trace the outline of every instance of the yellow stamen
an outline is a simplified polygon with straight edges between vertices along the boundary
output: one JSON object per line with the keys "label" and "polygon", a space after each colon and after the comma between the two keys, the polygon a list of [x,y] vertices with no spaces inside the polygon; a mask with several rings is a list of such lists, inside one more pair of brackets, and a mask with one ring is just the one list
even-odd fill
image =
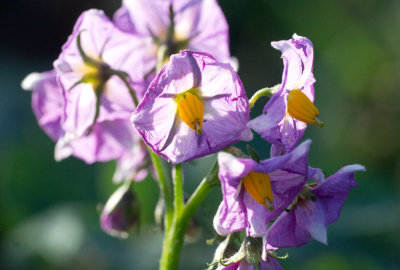
{"label": "yellow stamen", "polygon": [[270,179],[269,174],[252,171],[242,179],[243,184],[248,193],[253,197],[256,201],[264,206],[268,206],[271,211],[273,209],[271,205],[273,198]]}
{"label": "yellow stamen", "polygon": [[77,73],[83,77],[84,76],[90,74],[95,74],[98,72],[98,68],[96,66],[90,65],[86,63],[82,62],[82,63],[77,64],[73,66],[73,69],[75,73]]}
{"label": "yellow stamen", "polygon": [[174,99],[177,104],[178,110],[178,114],[182,121],[188,125],[192,129],[196,131],[196,134],[202,134],[203,112],[203,104],[199,97],[194,93],[197,89],[192,89],[180,94]]}
{"label": "yellow stamen", "polygon": [[82,63],[74,66],[73,67],[74,72],[78,74],[83,78],[85,83],[87,83],[92,84],[94,91],[100,83],[99,68],[100,67],[96,66],[90,65],[86,63]]}
{"label": "yellow stamen", "polygon": [[319,125],[317,126],[323,127],[324,124],[316,117],[320,114],[316,107],[310,100],[300,89],[295,89],[291,91],[287,97],[287,108],[289,115],[298,120],[310,124]]}

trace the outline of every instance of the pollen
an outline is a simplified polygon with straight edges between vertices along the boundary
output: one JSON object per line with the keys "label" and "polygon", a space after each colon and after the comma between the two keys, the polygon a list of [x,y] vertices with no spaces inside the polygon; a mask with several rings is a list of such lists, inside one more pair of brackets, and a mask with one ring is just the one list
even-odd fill
{"label": "pollen", "polygon": [[192,129],[195,130],[196,134],[202,134],[203,112],[204,114],[203,108],[203,104],[200,98],[194,93],[196,89],[192,89],[180,94],[174,99],[177,104],[178,110],[178,114],[182,121],[186,124]]}
{"label": "pollen", "polygon": [[298,120],[310,124],[319,125],[317,126],[323,127],[324,124],[316,117],[320,114],[316,107],[310,100],[300,89],[295,89],[291,91],[287,97],[287,108],[289,115]]}
{"label": "pollen", "polygon": [[271,211],[273,208],[271,204],[273,200],[273,197],[270,178],[268,174],[252,171],[249,174],[242,178],[242,182],[244,186],[247,191],[252,197],[255,200],[259,203],[264,206],[268,206]]}

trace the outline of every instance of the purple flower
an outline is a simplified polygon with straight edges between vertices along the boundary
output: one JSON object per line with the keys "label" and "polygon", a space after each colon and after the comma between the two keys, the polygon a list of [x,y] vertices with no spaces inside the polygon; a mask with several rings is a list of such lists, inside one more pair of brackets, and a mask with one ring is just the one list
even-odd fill
{"label": "purple flower", "polygon": [[217,232],[222,235],[227,235],[245,229],[248,236],[256,237],[266,235],[268,227],[268,222],[279,215],[286,208],[291,204],[303,187],[307,179],[308,171],[307,157],[311,141],[309,140],[300,145],[288,154],[262,161],[258,163],[251,159],[245,159],[237,158],[227,153],[222,152],[218,154],[219,176],[221,183],[223,198],[216,215],[214,218],[214,227]]}
{"label": "purple flower", "polygon": [[130,180],[116,190],[110,197],[104,207],[100,217],[100,223],[103,230],[111,235],[123,238],[127,238],[129,229],[135,225],[139,218],[139,212],[140,210],[139,203],[134,194],[130,189]]}
{"label": "purple flower", "polygon": [[160,71],[152,82],[143,99],[132,116],[131,120],[145,141],[157,154],[174,163],[180,163],[216,152],[240,140],[249,140],[252,136],[251,132],[246,126],[249,120],[248,101],[240,79],[229,64],[217,62],[213,57],[207,54],[189,51],[181,51],[181,53],[171,56],[171,61]]}
{"label": "purple flower", "polygon": [[268,231],[267,241],[272,245],[280,248],[303,245],[309,241],[311,237],[327,245],[327,236],[326,227],[330,224],[338,220],[343,205],[347,197],[351,187],[358,186],[354,179],[354,172],[366,170],[362,165],[350,165],[344,167],[334,174],[325,180],[316,178],[317,185],[307,185],[298,198],[296,204],[290,212],[284,212],[273,224]]}
{"label": "purple flower", "polygon": [[64,132],[61,126],[61,121],[64,105],[64,99],[60,88],[57,83],[55,71],[54,70],[41,73],[32,73],[27,76],[22,83],[22,88],[26,90],[32,90],[32,109],[40,126],[50,138],[56,141],[64,134]]}
{"label": "purple flower", "polygon": [[27,76],[22,83],[22,88],[26,90],[32,90],[32,107],[39,124],[42,128],[53,140],[57,141],[55,152],[55,159],[59,161],[72,155],[83,160],[87,163],[117,159],[117,169],[113,178],[114,182],[120,182],[127,179],[134,179],[139,181],[145,178],[147,174],[145,167],[147,160],[147,151],[144,147],[140,137],[136,130],[132,126],[129,119],[117,119],[113,121],[102,121],[95,124],[91,133],[87,135],[78,136],[76,133],[64,131],[62,124],[62,118],[65,100],[61,89],[57,84],[55,71],[48,71],[41,73],[33,73]]}
{"label": "purple flower", "polygon": [[273,47],[281,51],[284,64],[284,68],[281,87],[271,98],[265,106],[262,114],[258,117],[249,122],[249,127],[261,135],[265,139],[273,144],[271,151],[272,156],[279,155],[281,152],[286,153],[292,150],[300,140],[305,130],[308,123],[322,126],[322,122],[317,119],[318,113],[318,109],[313,105],[314,95],[314,85],[315,80],[312,72],[313,68],[313,45],[309,39],[294,34],[293,39],[280,41],[271,43]]}
{"label": "purple flower", "polygon": [[[140,39],[121,31],[99,10],[90,10],[85,12],[80,16],[68,41],[63,45],[61,54],[54,64],[57,74],[57,78],[66,98],[63,128],[67,131],[79,136],[89,133],[94,122],[111,121],[118,119],[128,119],[134,108],[132,94],[126,85],[128,82],[136,90],[136,94],[140,96],[144,86],[144,76],[141,55],[141,51],[145,46]],[[120,76],[116,76],[117,72],[129,75],[129,81],[124,82]]]}
{"label": "purple flower", "polygon": [[[168,49],[168,55],[174,54],[184,49],[190,49],[210,53],[220,61],[228,61],[230,56],[229,49],[228,24],[216,0],[159,0],[155,1],[141,0],[123,0],[123,6],[114,14],[114,22],[123,30],[138,35],[147,40],[148,44],[147,50],[144,57],[147,61],[146,70],[150,71],[156,67],[157,60],[157,56],[160,46],[165,45]],[[170,8],[172,8],[173,14],[171,15]]]}

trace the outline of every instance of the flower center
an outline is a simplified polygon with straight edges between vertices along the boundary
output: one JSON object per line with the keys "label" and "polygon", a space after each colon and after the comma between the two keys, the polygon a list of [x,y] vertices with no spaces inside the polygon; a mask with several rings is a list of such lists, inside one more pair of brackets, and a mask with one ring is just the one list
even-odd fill
{"label": "flower center", "polygon": [[84,62],[73,67],[74,72],[80,75],[81,75],[81,81],[85,83],[91,84],[94,90],[96,91],[97,87],[102,83],[106,82],[111,76],[111,68],[105,63],[99,61],[99,63],[95,65],[93,64]]}
{"label": "flower center", "polygon": [[203,112],[204,114],[203,107],[203,103],[197,95],[193,93],[196,89],[192,89],[178,95],[175,99],[178,109],[178,114],[182,121],[188,125],[192,129],[196,131],[196,134],[202,134]]}
{"label": "flower center", "polygon": [[322,128],[324,124],[316,117],[320,114],[316,107],[310,100],[302,91],[298,89],[293,89],[295,90],[290,91],[287,97],[287,108],[289,115],[298,120],[310,124],[318,125]]}
{"label": "flower center", "polygon": [[264,206],[268,206],[271,211],[273,208],[271,204],[273,200],[273,197],[270,178],[268,174],[252,171],[242,179],[243,184],[248,193],[259,203]]}

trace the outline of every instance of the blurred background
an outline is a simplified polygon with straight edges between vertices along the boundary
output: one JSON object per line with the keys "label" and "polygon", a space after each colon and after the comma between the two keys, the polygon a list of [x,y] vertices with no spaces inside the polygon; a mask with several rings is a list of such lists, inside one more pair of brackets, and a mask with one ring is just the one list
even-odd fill
{"label": "blurred background", "polygon": [[[271,48],[270,41],[288,39],[295,33],[310,38],[314,44],[315,53],[314,74],[316,78],[316,104],[320,111],[320,119],[326,123],[323,129],[312,126],[308,128],[304,138],[311,138],[313,142],[309,160],[312,167],[321,167],[330,175],[346,164],[359,163],[365,165],[368,171],[355,174],[359,187],[352,189],[339,221],[328,228],[328,247],[313,240],[303,247],[288,249],[289,258],[280,263],[286,269],[400,269],[400,89],[400,0],[309,0],[305,1],[221,0],[220,4],[230,25],[231,53],[239,59],[240,66],[239,73],[249,97],[258,89],[280,83],[283,65],[278,51]],[[157,200],[158,185],[150,178],[134,186],[141,204],[141,223],[126,240],[116,239],[104,233],[99,227],[99,210],[116,187],[111,180],[115,166],[113,162],[88,166],[78,159],[70,158],[59,163],[54,161],[54,144],[38,126],[30,107],[31,95],[20,88],[21,81],[29,72],[50,70],[80,13],[91,8],[103,9],[110,17],[120,5],[120,1],[92,0],[45,0],[29,1],[16,0],[3,2],[0,11],[0,242],[0,269],[158,269],[162,237],[154,225],[153,211]],[[221,189],[213,188],[197,215],[199,237],[197,243],[185,245],[181,258],[181,269],[204,269],[212,259],[215,246],[208,247],[204,241],[213,237],[212,220],[221,199]],[[192,192],[215,158],[211,156],[185,165],[185,191]],[[257,136],[252,144],[265,159],[268,155],[269,145]],[[260,113],[267,99],[261,99],[252,112],[252,118]]]}

